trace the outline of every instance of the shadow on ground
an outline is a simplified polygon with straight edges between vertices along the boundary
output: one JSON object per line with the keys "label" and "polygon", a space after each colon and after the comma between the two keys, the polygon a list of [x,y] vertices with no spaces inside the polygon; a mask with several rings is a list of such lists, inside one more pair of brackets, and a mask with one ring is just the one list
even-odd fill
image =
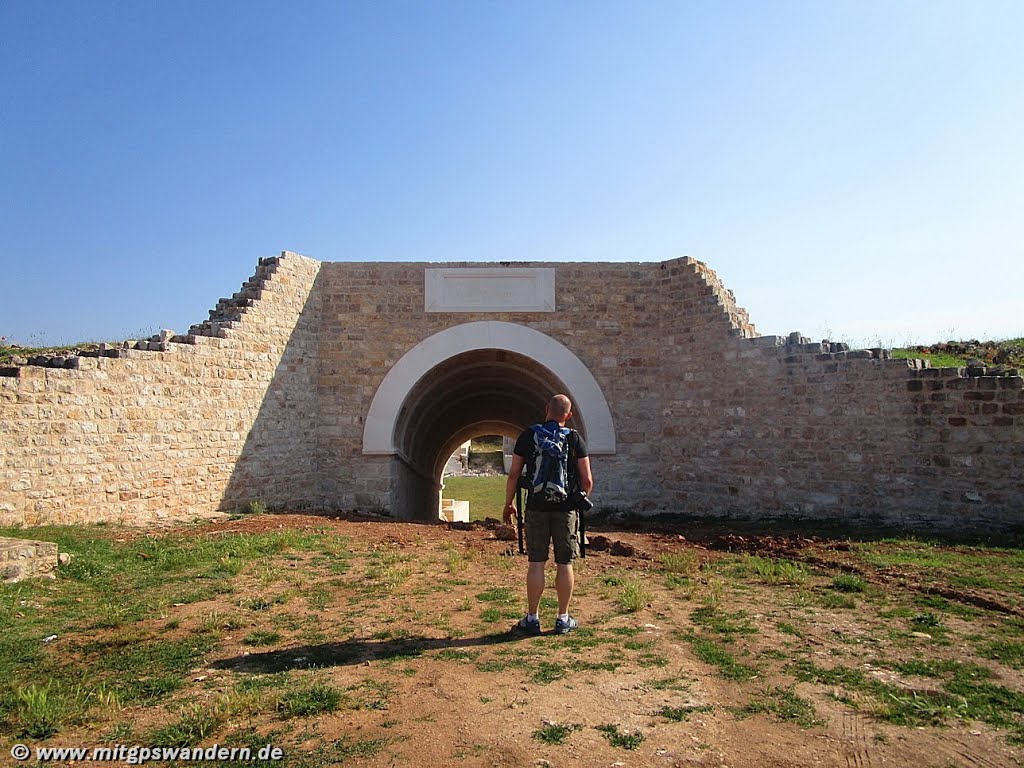
{"label": "shadow on ground", "polygon": [[526,635],[515,631],[466,638],[438,638],[414,637],[397,640],[369,640],[351,639],[333,643],[299,646],[278,650],[237,656],[219,660],[209,665],[213,668],[252,673],[272,674],[288,670],[333,667],[359,664],[369,661],[384,661],[396,658],[413,658],[433,650],[456,649],[498,645],[528,639]]}

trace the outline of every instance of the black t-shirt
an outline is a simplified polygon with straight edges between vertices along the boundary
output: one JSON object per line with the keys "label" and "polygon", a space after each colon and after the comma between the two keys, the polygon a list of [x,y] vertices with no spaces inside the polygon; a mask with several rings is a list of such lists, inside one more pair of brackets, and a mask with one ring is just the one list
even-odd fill
{"label": "black t-shirt", "polygon": [[[577,431],[571,430],[568,438],[570,459],[567,466],[568,476],[568,489],[570,494],[579,488],[578,468],[575,460],[587,457],[588,453],[585,441]],[[533,429],[526,429],[518,436],[513,453],[525,459],[526,476],[532,478],[536,472],[538,456]],[[527,506],[532,506],[532,493],[528,493]]]}

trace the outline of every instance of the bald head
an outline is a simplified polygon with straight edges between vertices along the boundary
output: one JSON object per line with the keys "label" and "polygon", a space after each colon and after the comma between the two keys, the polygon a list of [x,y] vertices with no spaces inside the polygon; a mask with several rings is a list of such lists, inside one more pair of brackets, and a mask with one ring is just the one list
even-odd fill
{"label": "bald head", "polygon": [[563,424],[566,422],[571,414],[572,405],[568,397],[562,394],[556,394],[548,401],[545,412],[546,420],[553,420]]}

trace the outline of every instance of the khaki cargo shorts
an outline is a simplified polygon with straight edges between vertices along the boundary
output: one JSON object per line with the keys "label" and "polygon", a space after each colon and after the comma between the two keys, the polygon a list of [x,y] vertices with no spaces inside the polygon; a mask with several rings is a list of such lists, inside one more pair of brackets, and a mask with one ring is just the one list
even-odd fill
{"label": "khaki cargo shorts", "polygon": [[528,559],[531,562],[544,562],[548,560],[549,552],[549,542],[553,542],[555,560],[556,564],[569,564],[580,555],[578,514],[576,510],[527,508],[525,515],[526,530],[525,534]]}

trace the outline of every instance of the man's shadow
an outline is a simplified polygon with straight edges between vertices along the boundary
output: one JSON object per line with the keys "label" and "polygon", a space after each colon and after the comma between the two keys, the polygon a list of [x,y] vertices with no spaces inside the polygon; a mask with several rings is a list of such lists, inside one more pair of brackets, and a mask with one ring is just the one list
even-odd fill
{"label": "man's shadow", "polygon": [[416,637],[388,640],[350,639],[332,643],[298,646],[279,650],[241,655],[219,660],[209,665],[213,668],[244,672],[270,674],[296,669],[321,668],[361,664],[368,661],[416,657],[433,650],[460,649],[491,646],[528,639],[526,635],[513,631],[468,638],[438,638]]}

